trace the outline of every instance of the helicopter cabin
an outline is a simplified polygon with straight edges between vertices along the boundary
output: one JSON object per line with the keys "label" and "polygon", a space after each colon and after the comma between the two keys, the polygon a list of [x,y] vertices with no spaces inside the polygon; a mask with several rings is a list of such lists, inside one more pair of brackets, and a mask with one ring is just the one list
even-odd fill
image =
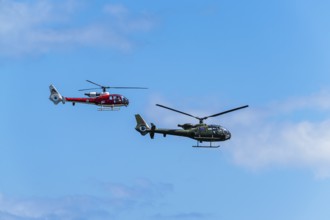
{"label": "helicopter cabin", "polygon": [[212,131],[213,134],[224,134],[229,131],[225,128],[219,125],[210,124],[212,125],[208,125],[208,131]]}

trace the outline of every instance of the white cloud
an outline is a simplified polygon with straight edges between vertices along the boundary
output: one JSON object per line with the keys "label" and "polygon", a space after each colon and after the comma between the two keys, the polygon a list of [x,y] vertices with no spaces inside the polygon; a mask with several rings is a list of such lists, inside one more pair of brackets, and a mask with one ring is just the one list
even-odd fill
{"label": "white cloud", "polygon": [[154,219],[162,220],[160,219],[169,220],[183,220],[188,219],[186,220],[199,219],[209,219],[211,215],[202,213],[195,212],[191,212],[189,213],[182,213],[170,215],[158,214],[153,216],[153,220]]}
{"label": "white cloud", "polygon": [[[242,121],[235,121],[231,143],[230,150],[236,163],[255,170],[273,166],[298,167],[312,170],[317,177],[326,177],[330,176],[330,120],[329,115],[330,105],[330,93],[324,91],[307,97],[301,97],[269,105],[268,108],[258,109],[252,106],[249,111],[243,113]],[[249,120],[253,117],[253,121]]]}
{"label": "white cloud", "polygon": [[65,196],[57,198],[38,198],[34,197],[24,198],[14,198],[0,193],[0,219],[5,220],[42,220],[46,219],[55,220],[63,220],[84,219],[88,220],[119,219],[123,213],[126,217],[129,212],[133,216],[143,208],[153,207],[159,203],[158,200],[172,191],[172,185],[164,183],[155,183],[146,179],[137,179],[130,187],[124,184],[110,183],[102,184],[104,197],[85,195]]}
{"label": "white cloud", "polygon": [[106,183],[102,184],[104,190],[110,194],[111,198],[117,201],[117,204],[121,203],[122,204],[129,204],[127,203],[138,205],[151,204],[156,200],[173,191],[173,185],[166,183],[154,183],[149,180],[145,179],[137,179],[133,185],[129,185],[114,183]]}
{"label": "white cloud", "polygon": [[[3,56],[18,56],[43,53],[55,50],[61,48],[63,49],[68,47],[72,48],[80,46],[107,47],[125,51],[131,50],[134,45],[131,35],[144,31],[150,30],[153,25],[151,20],[148,16],[141,14],[136,15],[129,11],[129,9],[122,5],[106,5],[97,11],[92,11],[97,15],[90,19],[79,19],[90,13],[88,5],[83,8],[81,1],[74,0],[66,1],[39,0],[33,1],[0,0],[0,54]],[[98,20],[93,18],[98,16]]]}
{"label": "white cloud", "polygon": [[42,219],[75,219],[79,218],[86,219],[89,217],[93,219],[99,219],[100,216],[107,217],[111,216],[109,208],[113,204],[107,200],[89,196],[68,196],[60,198],[53,199],[47,198],[15,198],[2,195],[0,197],[0,219],[15,219],[13,220],[21,219],[41,220]]}
{"label": "white cloud", "polygon": [[104,11],[116,17],[121,18],[128,16],[129,12],[128,12],[127,8],[122,5],[108,5],[104,7]]}

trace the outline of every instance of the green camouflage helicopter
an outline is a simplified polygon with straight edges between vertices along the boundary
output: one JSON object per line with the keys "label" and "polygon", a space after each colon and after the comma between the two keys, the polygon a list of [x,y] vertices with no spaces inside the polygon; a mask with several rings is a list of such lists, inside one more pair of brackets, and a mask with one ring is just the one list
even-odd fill
{"label": "green camouflage helicopter", "polygon": [[[212,125],[204,124],[203,121],[211,117],[215,117],[235,111],[248,107],[248,105],[243,106],[235,108],[205,117],[197,117],[187,113],[171,108],[158,104],[155,105],[178,113],[180,113],[192,117],[199,120],[199,124],[195,124],[188,123],[182,124],[178,124],[178,127],[181,127],[183,129],[157,129],[155,125],[151,122],[151,127],[147,124],[143,118],[138,114],[135,115],[136,120],[137,124],[135,128],[140,134],[144,136],[149,133],[152,140],[155,133],[163,134],[164,138],[167,135],[171,135],[187,137],[197,140],[197,145],[192,147],[217,148],[221,145],[213,146],[212,143],[213,142],[225,141],[231,138],[231,133],[225,128],[219,125]],[[204,142],[210,142],[210,146],[202,146],[198,144]]]}

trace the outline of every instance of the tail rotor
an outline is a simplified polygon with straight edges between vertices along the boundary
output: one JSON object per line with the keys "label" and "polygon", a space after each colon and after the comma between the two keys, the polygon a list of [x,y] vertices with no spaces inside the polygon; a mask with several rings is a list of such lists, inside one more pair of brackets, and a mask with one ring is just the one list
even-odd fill
{"label": "tail rotor", "polygon": [[136,114],[135,116],[137,124],[135,128],[140,134],[144,136],[145,135],[149,133],[150,132],[150,128],[149,126],[141,116],[142,115]]}
{"label": "tail rotor", "polygon": [[64,104],[65,103],[65,99],[57,90],[53,85],[50,85],[49,87],[50,91],[50,95],[49,99],[56,105],[61,102]]}

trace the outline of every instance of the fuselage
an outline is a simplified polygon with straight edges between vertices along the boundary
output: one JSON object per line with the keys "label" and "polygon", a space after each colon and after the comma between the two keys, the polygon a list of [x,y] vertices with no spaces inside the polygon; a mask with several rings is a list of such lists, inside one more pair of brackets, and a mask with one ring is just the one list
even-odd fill
{"label": "fuselage", "polygon": [[195,128],[187,129],[156,129],[150,132],[152,132],[162,134],[165,136],[168,135],[182,136],[187,137],[203,142],[203,141],[210,142],[225,141],[231,138],[231,134],[228,130],[221,126],[217,125],[203,125]]}
{"label": "fuselage", "polygon": [[117,94],[110,94],[107,92],[103,93],[102,93],[98,96],[94,97],[80,98],[64,97],[65,101],[75,103],[92,104],[100,106],[109,107],[115,107],[128,106],[129,102],[129,100],[125,97],[121,95]]}

